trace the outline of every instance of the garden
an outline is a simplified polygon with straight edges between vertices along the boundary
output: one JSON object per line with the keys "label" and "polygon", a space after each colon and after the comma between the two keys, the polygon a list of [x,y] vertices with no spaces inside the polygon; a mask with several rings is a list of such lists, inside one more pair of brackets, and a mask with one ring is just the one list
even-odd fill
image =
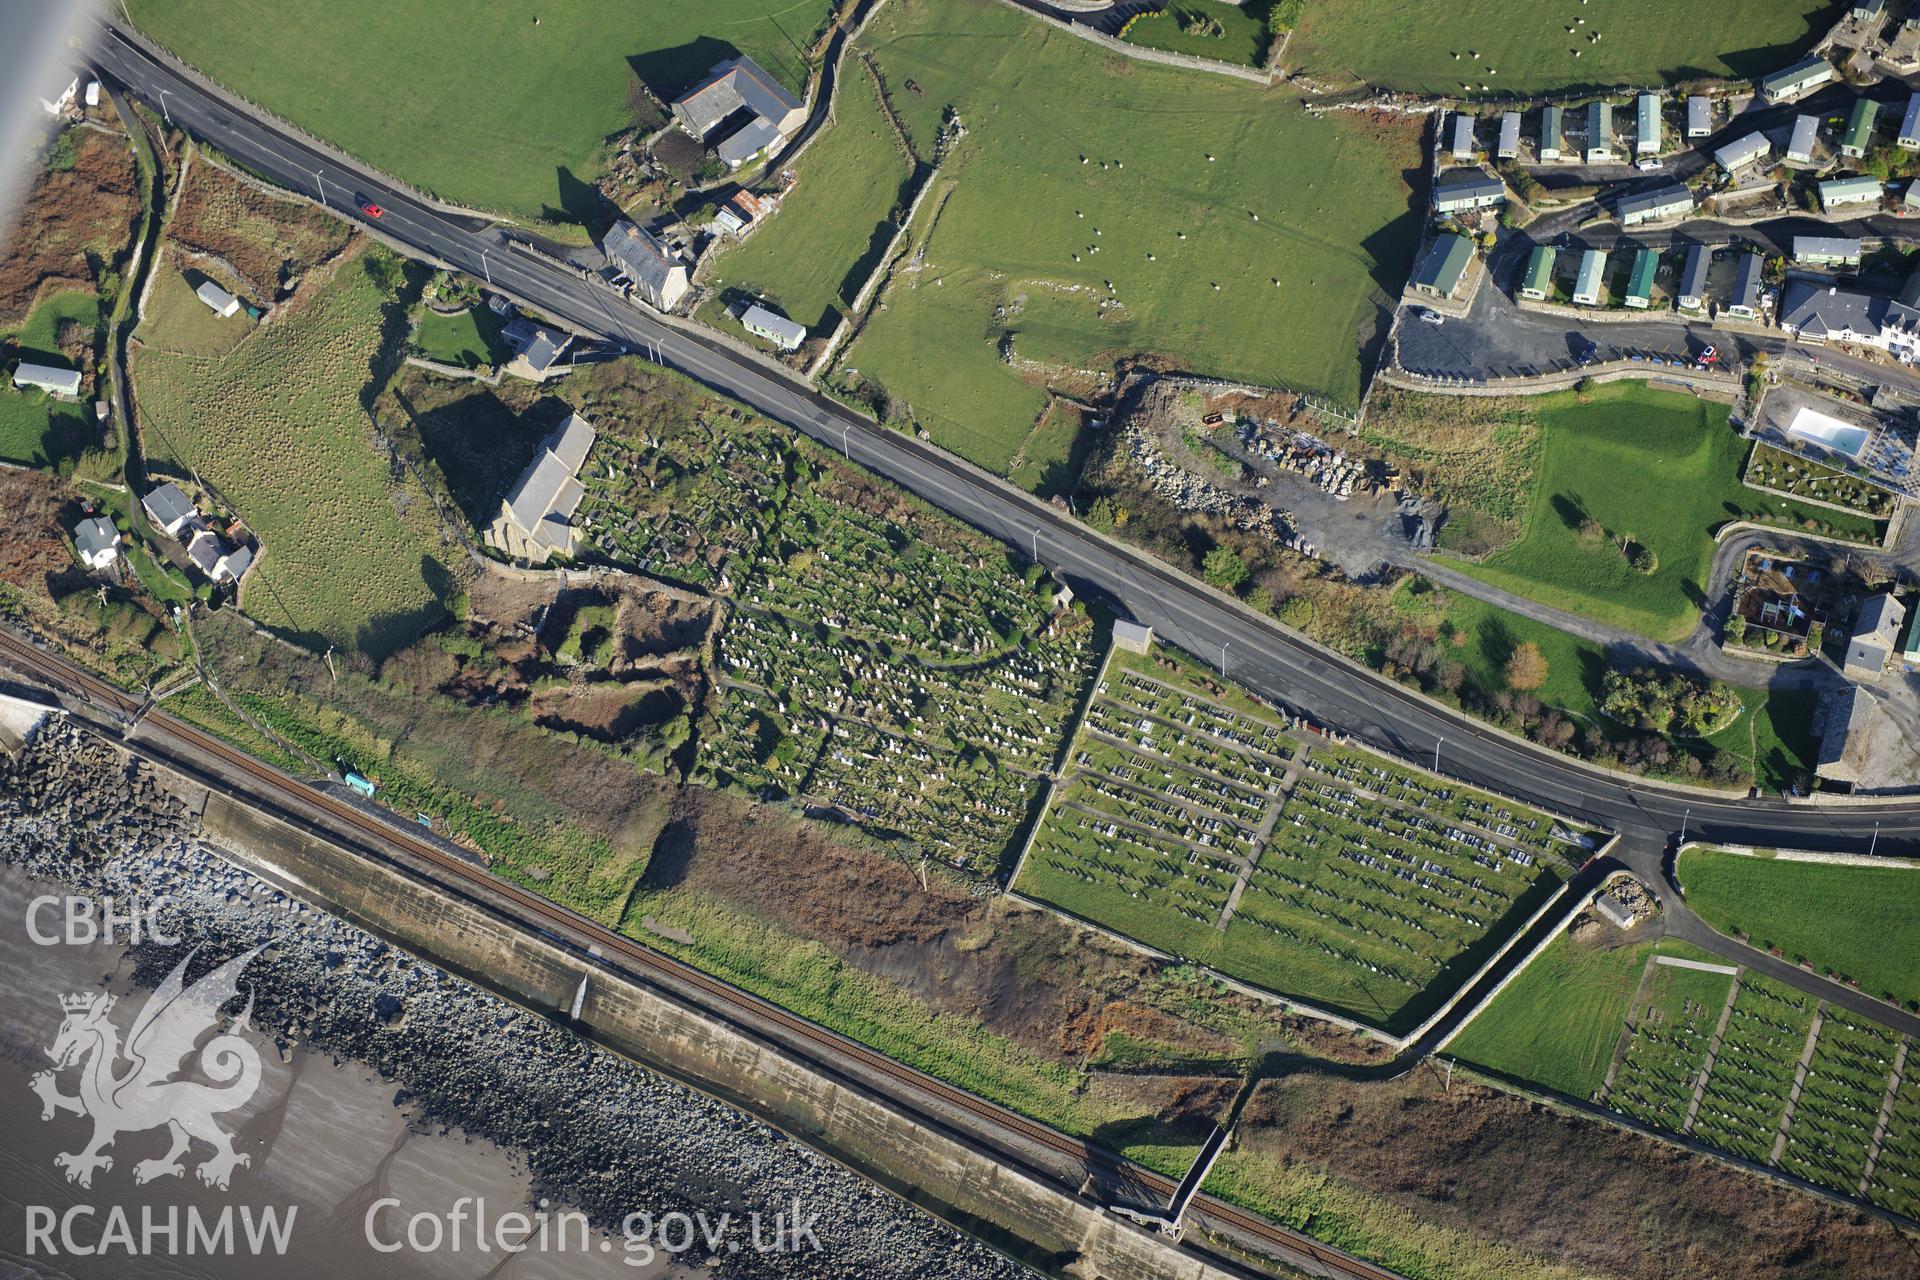
{"label": "garden", "polygon": [[[1810,508],[1747,488],[1739,479],[1746,444],[1728,423],[1728,407],[1681,393],[1654,391],[1638,383],[1623,382],[1541,398],[1537,413],[1544,440],[1532,508],[1523,537],[1477,563],[1461,562],[1462,571],[1517,594],[1661,640],[1678,639],[1696,626],[1714,552],[1713,530],[1730,520],[1756,520],[1865,540],[1876,537],[1877,523],[1866,517]],[[1633,477],[1633,483],[1607,483],[1620,477]]]}
{"label": "garden", "polygon": [[1280,0],[1250,0],[1246,3],[1230,3],[1225,0],[1173,0],[1160,9],[1141,12],[1128,21],[1120,37],[1132,44],[1250,67],[1264,67],[1269,45],[1274,36],[1269,17],[1271,10],[1290,8]]}
{"label": "garden", "polygon": [[[1297,388],[1349,406],[1359,401],[1362,341],[1405,276],[1418,231],[1402,173],[1417,164],[1417,136],[1404,126],[1341,113],[1318,120],[1246,83],[1143,63],[1118,63],[1093,46],[1009,8],[944,0],[907,0],[880,10],[864,38],[890,86],[920,86],[893,99],[917,153],[928,155],[951,107],[968,130],[915,221],[905,266],[895,271],[863,333],[844,355],[836,382],[880,402],[891,417],[919,424],[944,446],[1004,475],[1047,404],[1046,379],[1093,379],[1130,353],[1151,354],[1197,372]],[[1244,343],[1246,332],[1286,333],[1285,342]]]}
{"label": "garden", "polygon": [[1563,832],[1551,818],[1353,749],[1302,736],[1286,717],[1165,649],[1152,657],[1116,650],[1069,750],[1069,765],[1012,885],[1015,890],[1159,948],[1270,989],[1395,1029],[1416,1021],[1568,873]]}
{"label": "garden", "polygon": [[1895,498],[1888,490],[1847,473],[1811,460],[1805,456],[1756,441],[1749,459],[1745,475],[1745,483],[1782,492],[1796,497],[1836,504],[1872,518],[1884,520],[1892,514]]}
{"label": "garden", "polygon": [[[70,473],[84,456],[98,448],[101,436],[88,403],[59,400],[39,390],[15,387],[8,376],[0,387],[0,460]],[[10,363],[14,358],[74,368],[76,356],[84,368],[91,358],[96,330],[101,318],[100,305],[94,294],[77,289],[48,294],[31,312],[22,328],[0,336],[0,347]]]}
{"label": "garden", "polygon": [[1505,95],[1713,78],[1750,79],[1792,63],[1827,28],[1838,7],[1829,0],[1719,0],[1710,22],[1677,21],[1666,0],[1615,0],[1597,9],[1573,0],[1538,0],[1520,7],[1503,0],[1454,0],[1410,23],[1402,6],[1365,0],[1307,0],[1284,62],[1319,79],[1350,79],[1410,92],[1446,95],[1483,90]]}
{"label": "garden", "polygon": [[373,166],[449,201],[519,216],[577,221],[599,211],[591,186],[607,167],[605,140],[658,115],[641,86],[666,99],[680,93],[719,60],[744,52],[798,94],[808,81],[808,51],[831,18],[834,0],[713,0],[697,5],[654,3],[616,8],[575,0],[544,4],[538,14],[495,6],[467,6],[454,22],[438,7],[346,0],[323,7],[289,7],[264,0],[129,0],[132,19],[143,32],[219,82]]}

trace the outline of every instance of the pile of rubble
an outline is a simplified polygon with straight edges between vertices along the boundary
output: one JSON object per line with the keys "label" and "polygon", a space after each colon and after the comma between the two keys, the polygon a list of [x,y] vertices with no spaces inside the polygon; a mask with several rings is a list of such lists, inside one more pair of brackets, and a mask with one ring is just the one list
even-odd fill
{"label": "pile of rubble", "polygon": [[1237,494],[1197,476],[1167,457],[1155,439],[1133,418],[1122,429],[1122,438],[1131,461],[1147,479],[1152,490],[1182,511],[1216,516],[1233,528],[1248,532],[1311,557],[1316,549],[1294,530],[1282,511],[1259,499]]}

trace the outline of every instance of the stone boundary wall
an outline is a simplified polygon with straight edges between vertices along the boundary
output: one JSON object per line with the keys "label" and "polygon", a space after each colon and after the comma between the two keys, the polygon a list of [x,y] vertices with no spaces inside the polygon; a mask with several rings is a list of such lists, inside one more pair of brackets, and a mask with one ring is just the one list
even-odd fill
{"label": "stone boundary wall", "polygon": [[1376,380],[1406,390],[1443,394],[1489,397],[1535,395],[1570,389],[1589,379],[1598,384],[1624,380],[1640,380],[1652,383],[1665,382],[1697,395],[1738,393],[1741,381],[1731,375],[1704,373],[1696,369],[1661,367],[1659,372],[1648,362],[1623,361],[1532,377],[1499,378],[1477,383],[1425,377],[1397,368],[1380,370]]}
{"label": "stone boundary wall", "polygon": [[1016,0],[1000,0],[1004,4],[1031,18],[1135,60],[1155,62],[1174,67],[1205,72],[1242,79],[1267,88],[1275,81],[1269,72],[1210,59],[1139,46],[1109,36],[1077,23],[1068,22],[1020,3]]}

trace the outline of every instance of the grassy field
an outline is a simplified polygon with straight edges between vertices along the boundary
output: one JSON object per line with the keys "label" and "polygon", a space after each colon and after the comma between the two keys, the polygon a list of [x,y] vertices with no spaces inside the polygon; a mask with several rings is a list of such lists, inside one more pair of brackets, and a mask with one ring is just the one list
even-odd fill
{"label": "grassy field", "polygon": [[[90,408],[86,404],[61,402],[36,390],[15,389],[8,377],[0,388],[0,460],[69,471],[79,457],[97,444],[99,437]],[[16,346],[20,354],[36,362],[71,368],[71,362],[60,353],[54,337],[62,320],[74,320],[92,327],[99,320],[99,307],[94,294],[78,290],[52,294],[36,306],[19,332],[0,335],[0,341]]]}
{"label": "grassy field", "polygon": [[1531,400],[1433,395],[1377,385],[1361,435],[1362,441],[1379,449],[1408,475],[1411,488],[1446,505],[1449,513],[1437,540],[1441,549],[1465,555],[1481,555],[1507,545],[1523,531],[1539,467],[1541,432]]}
{"label": "grassy field", "polygon": [[413,338],[413,345],[424,358],[466,368],[476,368],[497,363],[503,354],[495,342],[503,323],[488,308],[476,306],[451,317],[429,310],[422,310]]}
{"label": "grassy field", "polygon": [[[1109,366],[1116,355],[1150,351],[1197,372],[1293,386],[1351,404],[1359,398],[1361,336],[1371,333],[1386,291],[1400,288],[1416,232],[1403,173],[1418,162],[1415,135],[1349,118],[1311,120],[1289,102],[1240,82],[1122,60],[1001,6],[942,0],[907,0],[881,10],[867,36],[917,151],[928,155],[949,104],[968,129],[921,210],[913,246],[925,259],[896,274],[862,337],[844,357],[844,367],[884,387],[898,416],[913,418],[945,446],[1004,474],[1046,402],[1038,373],[1008,366],[1001,348],[1051,367]],[[922,92],[898,91],[910,79]]]}
{"label": "grassy field", "polygon": [[1404,90],[1457,95],[1465,83],[1510,93],[1715,77],[1750,78],[1787,64],[1827,27],[1842,5],[1832,0],[1720,0],[1709,22],[1680,21],[1665,0],[1609,0],[1597,7],[1579,0],[1535,0],[1520,6],[1501,0],[1460,0],[1422,11],[1418,21],[1409,21],[1404,7],[1372,0],[1310,0],[1284,56],[1285,64],[1328,79],[1358,78]]}
{"label": "grassy field", "polygon": [[1680,856],[1678,870],[1687,904],[1721,932],[1746,932],[1755,947],[1776,948],[1789,959],[1805,958],[1818,970],[1833,970],[1857,981],[1865,992],[1909,1003],[1920,998],[1920,868],[1852,866],[1743,856],[1712,850],[1688,850]]}
{"label": "grassy field", "polygon": [[911,171],[884,117],[874,80],[857,60],[846,60],[834,107],[834,124],[809,147],[798,167],[798,184],[784,200],[779,214],[741,243],[724,251],[715,264],[713,283],[718,300],[726,303],[734,291],[764,298],[818,335],[830,332],[857,293],[894,231],[889,219]]}
{"label": "grassy field", "polygon": [[1606,948],[1562,933],[1492,1002],[1479,1012],[1449,1047],[1450,1055],[1501,1075],[1535,1083],[1579,1099],[1589,1099],[1601,1084],[1619,1035],[1619,1029],[1653,943]]}
{"label": "grassy field", "polygon": [[804,51],[829,14],[832,0],[713,0],[697,5],[645,0],[611,9],[582,0],[556,0],[532,10],[507,6],[396,5],[370,0],[291,8],[264,0],[128,0],[134,21],[143,31],[221,82],[373,165],[450,200],[516,215],[576,220],[595,211],[599,200],[589,189],[603,168],[602,141],[637,123],[639,82],[665,99],[676,95],[719,60],[743,51],[798,92],[807,76]]}
{"label": "grassy field", "polygon": [[222,493],[260,537],[265,554],[243,587],[242,602],[255,618],[313,647],[337,645],[381,656],[443,615],[442,598],[454,588],[430,503],[420,494],[394,489],[387,464],[374,450],[361,397],[373,366],[387,360],[399,310],[369,254],[344,261],[330,280],[310,282],[312,292],[245,346],[245,358],[218,362],[144,349],[135,360],[136,392],[146,420],[148,455],[194,468]]}
{"label": "grassy field", "polygon": [[[1480,579],[1533,599],[1662,640],[1683,637],[1697,622],[1714,550],[1712,530],[1731,519],[1821,520],[1859,536],[1870,536],[1875,525],[1865,518],[1814,510],[1749,489],[1739,481],[1746,444],[1728,425],[1728,408],[1678,393],[1653,391],[1632,382],[1595,388],[1584,400],[1572,393],[1542,398],[1536,412],[1543,438],[1537,484],[1523,537],[1480,563],[1459,566]],[[1651,552],[1658,563],[1647,573],[1631,564],[1620,543],[1628,537]]]}
{"label": "grassy field", "polygon": [[152,291],[148,297],[141,331],[144,342],[169,353],[212,358],[224,357],[256,328],[244,309],[228,317],[219,316],[196,297],[195,286],[202,273],[195,271],[192,281],[180,270],[176,261],[163,259],[156,267]]}
{"label": "grassy field", "polygon": [[[1176,0],[1163,9],[1140,16],[1130,25],[1125,37],[1128,43],[1246,66],[1263,67],[1270,38],[1266,23],[1267,3],[1230,4],[1217,0]],[[1218,35],[1204,28],[1209,20],[1218,27]],[[1200,24],[1200,29],[1188,31],[1186,24]]]}

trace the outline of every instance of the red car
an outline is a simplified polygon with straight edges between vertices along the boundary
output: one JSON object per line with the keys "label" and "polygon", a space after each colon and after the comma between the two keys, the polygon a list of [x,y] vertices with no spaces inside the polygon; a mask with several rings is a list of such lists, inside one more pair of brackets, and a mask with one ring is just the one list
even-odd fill
{"label": "red car", "polygon": [[383,207],[369,200],[362,199],[359,203],[359,210],[368,217],[372,219],[379,219],[384,213]]}

